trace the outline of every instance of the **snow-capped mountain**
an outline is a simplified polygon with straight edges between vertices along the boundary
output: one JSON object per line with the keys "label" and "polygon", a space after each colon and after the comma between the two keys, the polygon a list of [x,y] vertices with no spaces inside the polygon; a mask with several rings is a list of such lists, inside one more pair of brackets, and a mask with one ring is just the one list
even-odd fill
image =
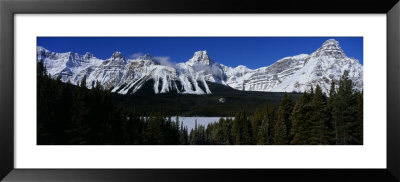
{"label": "snow-capped mountain", "polygon": [[289,77],[281,81],[282,82],[270,91],[303,91],[309,89],[312,85],[314,88],[317,84],[321,86],[322,89],[326,94],[329,90],[331,81],[334,80],[337,82],[340,78],[345,70],[349,70],[349,76],[352,80],[354,84],[355,89],[361,90],[363,86],[363,68],[359,61],[353,58],[348,58],[343,51],[336,40],[330,40],[326,41],[319,49],[310,55],[306,57],[303,61],[303,67],[295,72]]}
{"label": "snow-capped mountain", "polygon": [[291,57],[286,57],[277,61],[272,65],[255,69],[251,69],[241,65],[234,68],[220,64],[213,60],[206,51],[199,51],[195,52],[192,58],[185,62],[174,64],[160,61],[149,54],[133,59],[125,59],[121,52],[115,52],[109,59],[103,60],[99,59],[88,53],[81,55],[72,52],[62,53],[57,53],[51,52],[42,47],[37,47],[37,61],[42,60],[49,74],[54,78],[61,76],[61,80],[65,82],[69,81],[73,84],[78,84],[86,75],[86,83],[90,89],[93,82],[99,81],[105,89],[122,94],[130,94],[140,90],[145,83],[152,82],[154,93],[162,93],[173,92],[185,94],[212,94],[208,82],[212,82],[228,86],[238,90],[251,91],[284,92],[303,92],[319,84],[324,92],[328,93],[332,80],[338,81],[345,70],[349,70],[349,75],[353,82],[355,88],[361,90],[363,86],[363,68],[357,59],[347,57],[336,40],[330,39],[323,43],[323,45],[312,54],[302,54]]}

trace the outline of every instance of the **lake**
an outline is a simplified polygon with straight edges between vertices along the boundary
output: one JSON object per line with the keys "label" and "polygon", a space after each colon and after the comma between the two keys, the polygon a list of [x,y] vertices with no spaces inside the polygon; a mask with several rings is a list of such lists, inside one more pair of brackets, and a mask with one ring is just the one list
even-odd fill
{"label": "lake", "polygon": [[[179,117],[180,125],[182,122],[184,126],[187,126],[188,132],[195,127],[195,122],[197,119],[197,126],[202,125],[206,127],[209,123],[218,122],[220,118],[221,117]],[[174,121],[177,120],[175,116],[171,118],[173,122]],[[230,118],[235,118],[233,117],[227,117]]]}

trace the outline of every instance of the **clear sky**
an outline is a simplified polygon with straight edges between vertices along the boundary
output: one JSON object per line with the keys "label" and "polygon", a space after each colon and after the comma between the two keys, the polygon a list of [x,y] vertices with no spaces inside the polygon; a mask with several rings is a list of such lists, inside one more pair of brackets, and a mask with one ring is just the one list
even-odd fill
{"label": "clear sky", "polygon": [[292,56],[304,53],[310,54],[320,47],[324,41],[332,38],[339,41],[340,45],[348,57],[353,57],[357,59],[363,64],[363,37],[37,37],[37,45],[42,46],[53,52],[68,52],[70,51],[82,54],[86,52],[91,52],[96,58],[105,59],[111,57],[112,53],[116,51],[122,52],[123,56],[127,58],[133,58],[148,53],[155,57],[168,57],[169,61],[177,63],[181,62],[185,62],[192,57],[195,51],[202,50],[206,50],[211,58],[215,61],[222,64],[233,67],[240,65],[244,65],[252,69],[270,65],[280,59],[288,56]]}

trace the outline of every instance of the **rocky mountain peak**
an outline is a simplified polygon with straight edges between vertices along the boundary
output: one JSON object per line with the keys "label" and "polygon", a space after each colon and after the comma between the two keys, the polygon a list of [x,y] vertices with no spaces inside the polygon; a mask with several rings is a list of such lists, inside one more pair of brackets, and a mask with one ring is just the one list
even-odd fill
{"label": "rocky mountain peak", "polygon": [[209,56],[207,51],[205,50],[202,51],[196,51],[193,56],[188,62],[190,65],[198,64],[211,65],[215,62],[209,57]]}
{"label": "rocky mountain peak", "polygon": [[91,52],[86,52],[84,56],[82,57],[85,59],[89,59],[93,58],[93,54],[89,53]]}
{"label": "rocky mountain peak", "polygon": [[325,41],[322,46],[330,46],[328,45],[335,46],[339,46],[339,42],[334,39],[329,39]]}
{"label": "rocky mountain peak", "polygon": [[316,57],[326,56],[329,57],[333,57],[337,59],[342,59],[346,57],[346,56],[344,52],[341,47],[340,48],[339,42],[334,39],[330,39],[326,41],[325,41],[319,49],[313,53],[313,56]]}
{"label": "rocky mountain peak", "polygon": [[146,60],[152,60],[153,62],[154,58],[152,55],[151,55],[147,53],[147,54],[144,55],[139,57],[139,59]]}
{"label": "rocky mountain peak", "polygon": [[117,51],[113,53],[111,57],[112,58],[116,59],[117,58],[123,58],[123,56],[121,52],[120,52]]}
{"label": "rocky mountain peak", "polygon": [[40,52],[50,52],[48,50],[41,46],[37,46],[37,50],[38,54]]}

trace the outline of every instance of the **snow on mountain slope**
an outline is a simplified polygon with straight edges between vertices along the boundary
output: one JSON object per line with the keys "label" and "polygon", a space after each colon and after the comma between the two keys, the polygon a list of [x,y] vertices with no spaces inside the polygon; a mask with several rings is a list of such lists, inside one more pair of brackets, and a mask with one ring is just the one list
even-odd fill
{"label": "snow on mountain slope", "polygon": [[[328,94],[332,80],[338,82],[345,70],[349,70],[349,76],[353,83],[355,89],[362,90],[363,84],[363,68],[359,61],[353,58],[348,58],[345,54],[336,40],[330,39],[323,43],[323,45],[313,53],[309,55],[305,54],[301,54],[296,56],[283,58],[268,67],[264,67],[253,70],[243,68],[233,71],[230,69],[225,69],[228,76],[226,84],[238,90],[253,91],[287,92],[302,92],[310,90],[311,87],[315,88],[317,84],[321,86],[323,92]],[[238,73],[235,75],[230,72]]]}
{"label": "snow on mountain slope", "polygon": [[227,84],[233,88],[240,90],[251,91],[270,91],[278,85],[289,76],[298,70],[303,67],[305,58],[309,55],[303,54],[297,56],[284,58],[267,67],[264,67],[253,70],[243,68],[239,68],[239,70],[235,70],[234,73],[240,73],[232,76],[231,73],[228,77]]}
{"label": "snow on mountain slope", "polygon": [[345,70],[349,70],[349,76],[353,81],[355,89],[361,90],[363,85],[363,68],[359,61],[353,58],[348,58],[343,51],[336,40],[330,39],[325,42],[319,49],[305,59],[306,62],[304,66],[282,82],[277,86],[270,91],[284,91],[289,92],[293,91],[302,92],[311,88],[311,86],[315,88],[316,84],[320,85],[323,92],[328,93],[330,88],[330,85],[333,80],[337,82],[343,74]]}
{"label": "snow on mountain slope", "polygon": [[198,51],[194,53],[193,57],[186,62],[175,64],[165,64],[165,62],[160,61],[148,54],[134,59],[128,60],[124,58],[121,52],[115,52],[109,59],[101,60],[88,53],[81,55],[72,52],[62,53],[57,53],[51,52],[40,46],[37,47],[37,61],[42,60],[46,68],[53,78],[60,76],[63,82],[69,81],[73,84],[78,84],[86,75],[86,84],[90,89],[93,83],[99,81],[105,89],[122,94],[131,94],[137,92],[146,82],[153,81],[153,87],[154,93],[162,93],[173,92],[185,94],[212,94],[207,82],[212,82],[226,85],[238,90],[251,91],[292,92],[303,92],[319,84],[325,93],[329,91],[331,80],[337,81],[346,69],[350,72],[349,76],[353,80],[355,88],[361,90],[363,85],[363,69],[361,64],[355,59],[347,57],[336,40],[330,39],[325,42],[321,47],[311,54],[301,54],[296,56],[283,58],[269,66],[256,69],[250,69],[245,66],[241,65],[234,68],[220,64],[211,59],[206,51]]}
{"label": "snow on mountain slope", "polygon": [[182,63],[178,64],[180,70],[184,73],[191,76],[192,77],[196,80],[202,80],[214,82],[219,83],[223,83],[225,79],[224,75],[225,75],[221,65],[213,61],[209,56],[207,52],[208,51],[197,51],[196,53],[195,51],[193,58],[189,59],[186,63]]}
{"label": "snow on mountain slope", "polygon": [[69,52],[65,53],[57,53],[51,52],[42,47],[38,46],[37,49],[37,60],[43,60],[44,64],[49,74],[53,75],[55,78],[61,75],[61,80],[64,82],[70,81],[71,83],[76,84],[80,82],[84,75],[91,72],[93,68],[100,66],[103,62],[103,60],[98,59],[91,54],[87,53],[83,56],[76,53]]}

